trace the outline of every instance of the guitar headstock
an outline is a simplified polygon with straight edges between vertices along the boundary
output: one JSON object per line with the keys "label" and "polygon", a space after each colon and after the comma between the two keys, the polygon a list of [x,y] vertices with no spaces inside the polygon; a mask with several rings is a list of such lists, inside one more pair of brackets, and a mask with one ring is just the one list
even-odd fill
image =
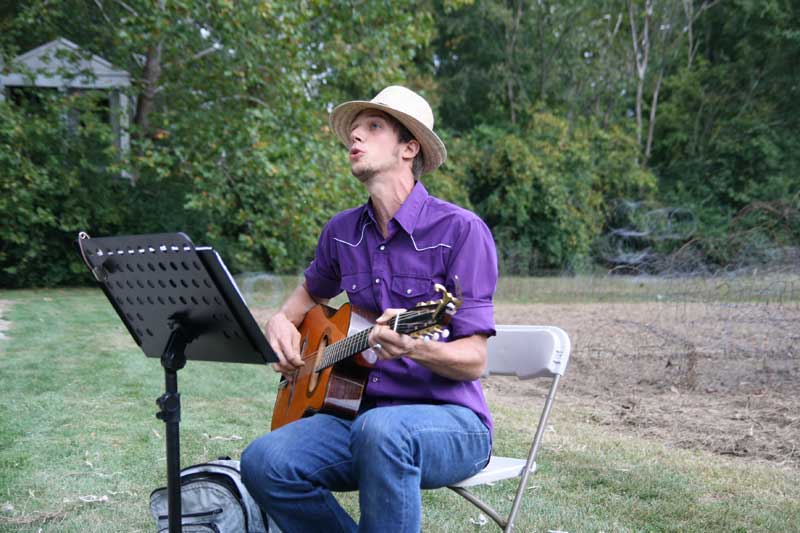
{"label": "guitar headstock", "polygon": [[418,303],[414,308],[395,317],[389,324],[396,331],[416,337],[422,337],[428,340],[437,340],[441,337],[445,338],[449,337],[449,331],[445,328],[462,303],[460,299],[454,296],[441,284],[436,284],[434,289],[443,296],[438,300]]}

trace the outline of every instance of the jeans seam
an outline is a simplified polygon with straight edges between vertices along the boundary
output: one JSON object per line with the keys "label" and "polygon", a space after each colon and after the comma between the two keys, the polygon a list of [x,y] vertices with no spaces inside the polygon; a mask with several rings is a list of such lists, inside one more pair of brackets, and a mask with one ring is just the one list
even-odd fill
{"label": "jeans seam", "polygon": [[327,464],[308,474],[308,478],[315,477],[319,473],[328,469],[340,466],[348,463],[352,463],[352,460],[345,460],[335,463]]}

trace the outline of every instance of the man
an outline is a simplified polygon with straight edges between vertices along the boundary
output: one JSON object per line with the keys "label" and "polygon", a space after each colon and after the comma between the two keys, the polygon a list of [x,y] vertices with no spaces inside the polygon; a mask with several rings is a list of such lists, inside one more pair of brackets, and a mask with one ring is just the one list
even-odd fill
{"label": "man", "polygon": [[[370,197],[365,205],[336,214],[322,230],[314,259],[305,273],[305,280],[267,324],[266,334],[280,361],[274,367],[289,379],[302,364],[298,327],[308,310],[345,290],[354,306],[382,314],[368,341],[379,358],[368,380],[362,404],[355,421],[320,413],[288,424],[252,442],[242,455],[242,476],[249,491],[283,531],[372,531],[415,532],[421,529],[421,488],[442,487],[468,477],[484,467],[490,455],[492,423],[478,379],[485,369],[487,337],[495,334],[492,299],[497,279],[496,251],[489,229],[474,213],[430,196],[417,177],[436,168],[446,160],[446,147],[433,131],[433,114],[426,100],[404,87],[394,86],[382,90],[372,101],[351,101],[334,108],[330,120],[333,131],[348,148],[352,173],[366,188]],[[445,285],[454,295],[460,291],[463,303],[451,320],[449,342],[427,342],[396,333],[385,324],[392,315],[421,301],[438,299],[434,283]],[[359,490],[360,520],[358,525],[339,505],[330,491]]]}

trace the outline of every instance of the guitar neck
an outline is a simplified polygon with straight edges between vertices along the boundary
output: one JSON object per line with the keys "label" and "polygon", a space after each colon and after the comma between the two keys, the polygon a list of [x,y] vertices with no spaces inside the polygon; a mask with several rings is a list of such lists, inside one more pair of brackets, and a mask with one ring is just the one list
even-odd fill
{"label": "guitar neck", "polygon": [[352,356],[362,352],[369,348],[368,339],[370,333],[374,327],[370,327],[330,345],[325,348],[323,356],[318,364],[315,368],[315,371],[319,371],[329,367]]}
{"label": "guitar neck", "polygon": [[[421,304],[413,309],[394,316],[386,323],[388,327],[401,334],[408,334],[413,335],[433,329],[440,325],[447,325],[451,316],[455,313],[457,305],[450,303],[440,305],[435,302]],[[372,326],[325,347],[323,355],[313,371],[320,371],[370,348],[368,341],[369,336],[374,327]]]}

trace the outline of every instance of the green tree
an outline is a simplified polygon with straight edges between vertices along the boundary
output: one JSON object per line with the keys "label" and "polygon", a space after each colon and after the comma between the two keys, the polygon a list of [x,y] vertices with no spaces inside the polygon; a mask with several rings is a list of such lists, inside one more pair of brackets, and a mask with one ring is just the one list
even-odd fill
{"label": "green tree", "polygon": [[797,31],[798,9],[796,3],[779,0],[759,1],[736,0],[715,7],[695,32],[700,44],[694,64],[682,69],[666,81],[652,164],[659,176],[665,201],[689,206],[697,211],[701,222],[698,239],[705,243],[713,260],[721,264],[736,260],[741,246],[730,243],[733,238],[751,242],[750,249],[800,244],[795,223],[800,206],[800,101],[797,97],[800,90],[800,76],[795,66],[800,53],[800,35]]}
{"label": "green tree", "polygon": [[646,197],[655,190],[655,177],[638,166],[635,156],[638,150],[635,140],[618,130],[604,132],[591,122],[582,122],[571,129],[565,118],[541,111],[531,113],[530,127],[515,133],[484,126],[476,128],[469,135],[453,142],[453,152],[462,165],[451,170],[456,181],[467,185],[471,203],[493,230],[503,272],[513,274],[529,274],[541,269],[580,268],[590,262],[591,243],[605,228],[610,200],[622,197]]}
{"label": "green tree", "polygon": [[72,244],[78,232],[86,228],[94,228],[103,233],[115,233],[124,227],[126,196],[129,185],[115,176],[114,165],[115,157],[111,149],[112,144],[111,127],[97,115],[97,95],[75,94],[64,96],[52,92],[39,94],[33,101],[22,100],[18,106],[0,102],[0,218],[0,286],[9,287],[55,285],[71,282],[85,269]]}
{"label": "green tree", "polygon": [[[323,222],[334,212],[353,203],[363,195],[348,174],[344,152],[328,129],[327,118],[333,103],[356,97],[369,97],[386,84],[419,78],[414,60],[432,36],[432,15],[414,2],[371,2],[359,5],[337,0],[283,3],[179,0],[155,3],[142,0],[58,3],[41,0],[17,4],[0,22],[8,31],[0,40],[4,58],[61,35],[131,72],[134,82],[131,97],[137,102],[133,150],[126,169],[135,177],[136,190],[130,194],[125,232],[190,230],[196,240],[217,246],[235,269],[294,271],[305,266]],[[83,227],[93,233],[104,233],[105,225]]]}

